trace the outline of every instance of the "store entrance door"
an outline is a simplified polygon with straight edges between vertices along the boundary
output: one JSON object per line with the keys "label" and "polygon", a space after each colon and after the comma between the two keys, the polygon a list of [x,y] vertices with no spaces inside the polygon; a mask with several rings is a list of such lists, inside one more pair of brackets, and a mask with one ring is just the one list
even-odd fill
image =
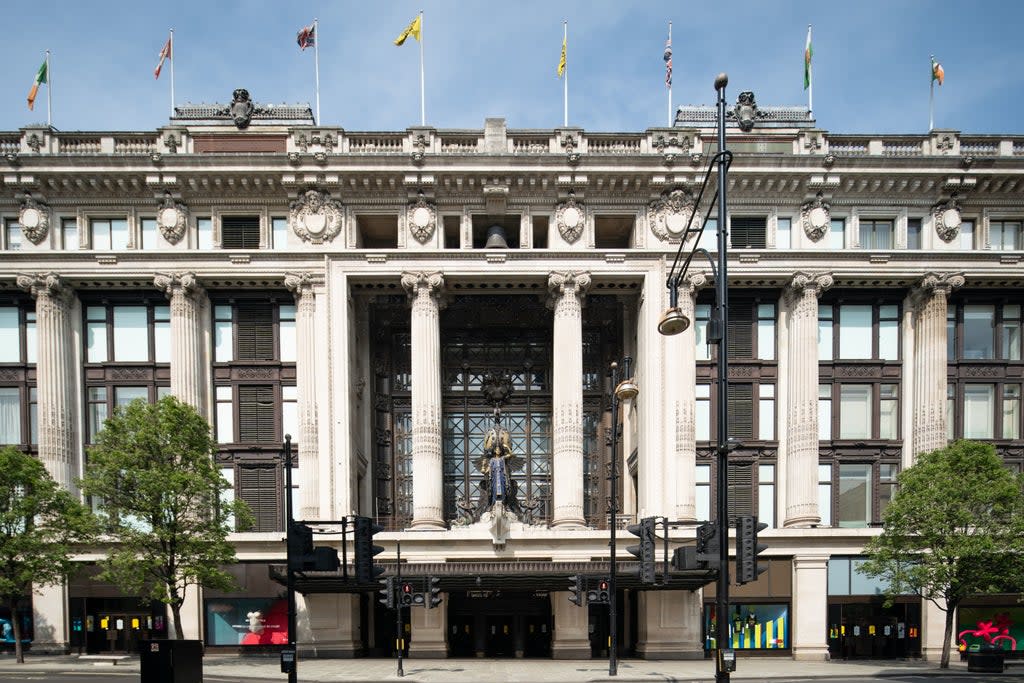
{"label": "store entrance door", "polygon": [[857,602],[830,603],[828,607],[828,641],[831,658],[854,659],[900,659],[921,657],[920,634],[921,610],[920,603],[909,602],[896,604],[886,609],[880,599],[865,597]]}
{"label": "store entrance door", "polygon": [[547,658],[551,657],[552,619],[550,601],[547,593],[511,593],[492,591],[449,593],[448,637],[449,657],[522,658],[528,657]]}

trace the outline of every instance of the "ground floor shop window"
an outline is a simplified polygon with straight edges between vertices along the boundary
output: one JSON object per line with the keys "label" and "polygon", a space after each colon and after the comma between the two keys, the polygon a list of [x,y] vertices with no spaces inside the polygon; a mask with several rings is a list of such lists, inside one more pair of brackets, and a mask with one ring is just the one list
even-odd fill
{"label": "ground floor shop window", "polygon": [[964,651],[971,652],[979,649],[983,646],[994,646],[1009,652],[1020,653],[1024,648],[1024,607],[1014,605],[1017,600],[1016,596],[1006,596],[1006,600],[1001,604],[978,606],[961,606],[958,610],[956,643]]}
{"label": "ground floor shop window", "polygon": [[31,605],[29,599],[22,599],[22,606],[18,608],[15,615],[11,615],[11,610],[5,606],[0,606],[0,649],[13,649],[15,643],[14,630],[14,619],[18,619],[21,633],[21,639],[23,643],[30,643],[33,639],[33,625]]}
{"label": "ground floor shop window", "polygon": [[[729,603],[729,628],[730,646],[734,649],[752,650],[789,648],[790,615],[789,604],[743,603]],[[705,649],[715,649],[717,629],[715,604],[707,604],[704,611],[705,641]]]}
{"label": "ground floor shop window", "polygon": [[287,610],[287,600],[279,597],[268,598],[226,598],[206,599],[205,606],[207,644],[213,646],[240,646],[283,645],[288,643]]}

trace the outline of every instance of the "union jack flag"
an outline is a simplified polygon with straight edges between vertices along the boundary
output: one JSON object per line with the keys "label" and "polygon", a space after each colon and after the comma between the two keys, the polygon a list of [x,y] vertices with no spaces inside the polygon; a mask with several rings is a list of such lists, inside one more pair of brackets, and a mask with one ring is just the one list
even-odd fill
{"label": "union jack flag", "polygon": [[667,88],[671,88],[672,84],[672,73],[673,69],[672,64],[672,51],[671,38],[668,38],[667,40],[663,57],[666,65],[666,71],[665,80]]}
{"label": "union jack flag", "polygon": [[301,29],[297,35],[297,42],[299,47],[303,50],[309,47],[315,46],[316,37],[315,32],[316,26],[315,23]]}

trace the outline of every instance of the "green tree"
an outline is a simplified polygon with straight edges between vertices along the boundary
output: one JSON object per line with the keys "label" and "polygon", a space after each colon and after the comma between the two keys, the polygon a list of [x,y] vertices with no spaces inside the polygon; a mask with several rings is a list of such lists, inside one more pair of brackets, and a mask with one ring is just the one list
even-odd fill
{"label": "green tree", "polygon": [[10,610],[17,663],[24,663],[21,628],[17,612],[21,599],[31,592],[33,584],[39,586],[61,584],[72,569],[71,553],[73,544],[89,541],[95,529],[94,521],[88,509],[53,480],[42,463],[33,457],[10,446],[0,449],[0,601]]}
{"label": "green tree", "polygon": [[991,445],[959,440],[945,448],[920,455],[914,465],[899,475],[897,494],[884,511],[883,532],[868,543],[866,550],[868,558],[860,571],[888,582],[888,602],[897,594],[917,593],[945,612],[945,632],[939,668],[948,668],[955,612],[965,597],[978,594],[1001,592],[1020,592],[1024,585],[1024,479],[1007,468]]}
{"label": "green tree", "polygon": [[250,519],[249,509],[242,500],[222,501],[222,492],[230,488],[215,464],[216,445],[208,422],[190,406],[169,395],[152,404],[136,400],[107,420],[89,452],[86,473],[81,485],[84,492],[95,498],[103,527],[113,544],[99,576],[142,598],[161,601],[170,607],[174,624],[174,638],[183,639],[180,610],[189,586],[195,585],[229,591],[236,583],[224,567],[235,561],[235,552],[227,538],[234,520],[245,529]]}

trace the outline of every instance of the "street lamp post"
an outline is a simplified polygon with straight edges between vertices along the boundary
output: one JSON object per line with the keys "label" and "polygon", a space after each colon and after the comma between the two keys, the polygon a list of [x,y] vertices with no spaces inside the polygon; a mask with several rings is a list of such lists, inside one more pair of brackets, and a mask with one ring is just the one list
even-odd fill
{"label": "street lamp post", "polygon": [[617,591],[616,578],[617,574],[616,545],[618,506],[618,444],[620,439],[619,410],[619,402],[633,399],[638,393],[638,388],[630,372],[631,368],[632,358],[628,356],[622,359],[623,368],[620,376],[618,363],[614,362],[610,365],[613,390],[611,409],[611,436],[610,440],[611,452],[609,472],[610,489],[609,504],[610,567],[609,574],[609,676],[617,676]]}
{"label": "street lamp post", "polygon": [[[715,520],[720,538],[716,590],[716,668],[715,681],[728,683],[731,671],[735,668],[734,653],[728,646],[729,569],[728,553],[728,324],[727,248],[728,244],[727,217],[727,171],[732,159],[731,153],[726,150],[725,123],[726,114],[725,93],[728,77],[722,72],[715,79],[714,86],[717,92],[717,153],[707,169],[695,206],[699,206],[711,175],[712,167],[717,163],[717,187],[712,202],[718,199],[717,229],[718,268],[711,262],[715,283],[715,309],[708,337],[709,341],[717,343],[718,353],[717,361],[716,480],[716,505]],[[678,305],[678,290],[693,257],[699,251],[706,253],[699,245],[704,225],[693,229],[689,223],[680,240],[680,245],[667,279],[671,305],[659,321],[658,331],[665,335],[680,334],[692,324]],[[684,246],[692,236],[694,245],[680,267]],[[741,120],[741,126],[750,124]],[[691,224],[696,210],[690,216]]]}
{"label": "street lamp post", "polygon": [[[284,445],[285,486],[286,490],[285,500],[286,506],[286,589],[288,608],[287,619],[288,641],[288,654],[283,653],[282,663],[290,665],[287,670],[289,683],[297,683],[297,636],[295,592],[295,574],[293,566],[297,558],[292,557],[293,548],[292,537],[294,533],[293,501],[292,496],[292,472],[293,458],[291,438],[291,434],[286,434]],[[290,656],[291,662],[284,661]]]}

